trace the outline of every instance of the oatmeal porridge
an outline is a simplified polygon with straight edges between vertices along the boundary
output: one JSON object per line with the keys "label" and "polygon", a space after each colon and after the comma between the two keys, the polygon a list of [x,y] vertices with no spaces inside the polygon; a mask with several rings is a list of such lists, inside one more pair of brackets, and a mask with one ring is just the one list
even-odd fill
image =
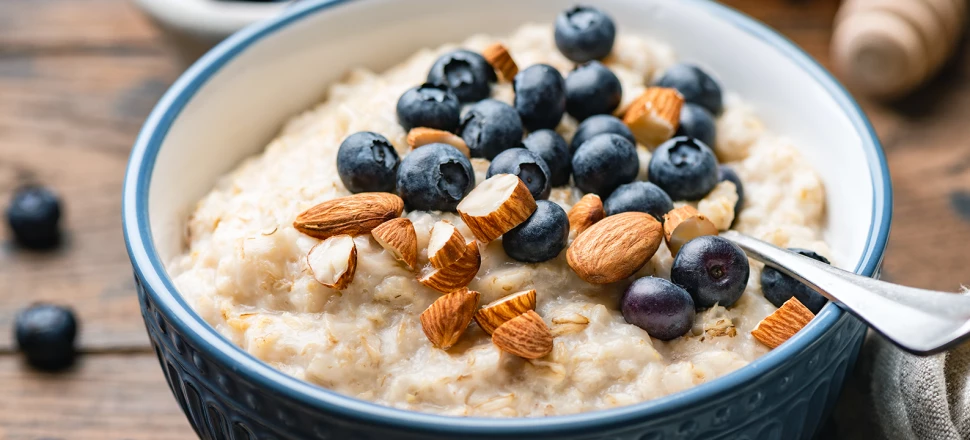
{"label": "oatmeal porridge", "polygon": [[[420,51],[382,74],[361,69],[350,71],[342,82],[332,85],[323,103],[288,122],[263,153],[242,163],[200,201],[188,221],[186,249],[167,266],[180,292],[206,321],[244,350],[285,373],[353,397],[399,408],[451,415],[504,417],[566,414],[627,405],[671,394],[716,379],[745,365],[770,350],[751,335],[758,323],[778,308],[761,293],[761,265],[752,261],[741,297],[729,306],[700,307],[685,334],[665,341],[628,322],[619,305],[632,280],[649,276],[670,279],[674,259],[665,243],[631,276],[606,284],[590,284],[572,268],[565,249],[539,264],[517,261],[501,239],[477,242],[481,265],[466,289],[478,293],[476,308],[518,292],[535,290],[534,311],[554,337],[550,353],[532,360],[502,351],[478,323],[471,323],[446,351],[429,341],[421,314],[443,295],[419,281],[430,265],[427,248],[444,246],[432,239],[431,228],[441,219],[469,241],[480,236],[458,213],[408,209],[402,214],[415,228],[417,258],[414,271],[368,233],[328,243],[328,249],[355,248],[355,267],[346,286],[325,287],[308,265],[308,255],[321,241],[293,227],[298,215],[320,203],[351,195],[338,173],[337,149],[350,134],[364,131],[382,134],[402,159],[412,151],[395,109],[401,95],[424,80],[438,57],[458,47],[481,53],[499,40],[520,68],[545,63],[567,76],[576,64],[558,51],[551,26],[526,25],[504,38],[478,35],[460,44]],[[674,207],[691,206],[719,230],[732,228],[783,247],[803,248],[828,256],[828,246],[821,240],[825,203],[821,181],[788,140],[767,130],[750,107],[729,92],[716,122],[716,139],[711,146],[721,164],[730,166],[743,183],[743,209],[735,220],[738,186],[725,178],[699,199],[689,202],[674,200]],[[629,106],[677,60],[667,45],[641,36],[618,34],[609,56],[601,60],[623,87],[617,113]],[[568,213],[584,194],[575,184],[552,188],[548,198]],[[513,105],[515,97],[512,84],[500,75],[491,87],[490,98]],[[637,144],[636,181],[646,181],[653,146]],[[486,183],[490,161],[477,157],[470,159],[476,184]],[[568,143],[573,137],[578,122],[567,114],[555,129]],[[568,235],[571,242],[583,235],[574,230]]]}

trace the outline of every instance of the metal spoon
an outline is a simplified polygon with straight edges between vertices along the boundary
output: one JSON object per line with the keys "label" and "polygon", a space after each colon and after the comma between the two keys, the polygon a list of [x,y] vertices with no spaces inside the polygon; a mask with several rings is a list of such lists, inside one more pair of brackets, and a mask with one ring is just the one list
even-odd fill
{"label": "metal spoon", "polygon": [[905,350],[918,355],[930,355],[947,349],[967,339],[970,334],[970,296],[907,287],[893,284],[858,275],[778,247],[735,231],[726,231],[721,236],[737,244],[751,257],[802,282],[856,316]]}

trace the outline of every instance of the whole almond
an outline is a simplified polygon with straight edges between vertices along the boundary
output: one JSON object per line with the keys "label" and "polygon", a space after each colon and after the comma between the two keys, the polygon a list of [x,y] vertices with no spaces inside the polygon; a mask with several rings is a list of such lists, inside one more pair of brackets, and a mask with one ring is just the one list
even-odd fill
{"label": "whole almond", "polygon": [[605,217],[605,213],[602,201],[598,195],[590,193],[583,196],[570,210],[568,214],[568,219],[570,226],[570,230],[577,234],[581,233],[597,222],[601,220]]}
{"label": "whole almond", "polygon": [[346,235],[337,235],[324,240],[313,247],[308,253],[306,258],[307,264],[314,279],[323,285],[336,290],[343,290],[354,280],[357,264],[357,252],[353,237]]}
{"label": "whole almond", "polygon": [[387,193],[361,193],[330,200],[319,204],[305,211],[298,216],[292,225],[299,231],[314,238],[324,239],[337,235],[345,234],[353,236],[364,235],[383,223],[400,216],[403,211],[404,205],[403,200],[395,194]]}
{"label": "whole almond", "polygon": [[452,292],[467,286],[476,277],[481,265],[481,257],[477,242],[473,241],[466,245],[466,251],[461,257],[449,265],[431,270],[423,275],[417,280],[423,285],[443,293]]}
{"label": "whole almond", "polygon": [[530,310],[500,325],[492,334],[492,343],[501,350],[526,359],[537,359],[547,355],[553,350],[553,337],[549,328],[536,312]]}
{"label": "whole almond", "polygon": [[470,149],[462,138],[452,133],[446,131],[424,127],[416,127],[409,131],[406,139],[408,144],[413,149],[426,145],[436,143],[444,143],[453,146],[461,152],[467,157],[471,157]]}
{"label": "whole almond", "polygon": [[670,250],[672,256],[676,256],[682,246],[692,239],[705,235],[718,235],[718,229],[710,220],[700,213],[693,207],[688,204],[670,211],[664,215],[664,221],[663,225],[665,242]]}
{"label": "whole almond", "polygon": [[496,42],[486,48],[482,51],[482,55],[491,66],[499,73],[501,78],[505,81],[512,81],[518,72],[518,67],[506,48],[503,44]]}
{"label": "whole almond", "polygon": [[573,241],[567,251],[567,261],[571,268],[585,281],[595,284],[605,284],[615,282],[630,277],[646,264],[656,252],[662,241],[662,226],[652,215],[638,212],[626,212],[610,216],[598,222],[582,233]]}
{"label": "whole almond", "polygon": [[652,149],[671,138],[679,127],[680,113],[684,100],[683,96],[674,88],[648,87],[641,96],[634,100],[625,111],[623,121],[630,129],[639,143]]}
{"label": "whole almond", "polygon": [[451,264],[456,261],[464,255],[467,249],[465,239],[461,233],[451,223],[446,220],[440,220],[433,225],[428,246],[428,258],[433,267],[440,268]]}
{"label": "whole almond", "polygon": [[479,292],[463,289],[444,295],[439,298],[420,315],[420,321],[424,332],[433,345],[446,351],[454,345],[465,331],[471,321],[480,298]]}
{"label": "whole almond", "polygon": [[537,207],[536,203],[528,188],[517,176],[510,174],[496,174],[475,187],[457,206],[457,210],[464,222],[478,239],[484,243],[494,240],[523,222],[530,217]]}
{"label": "whole almond", "polygon": [[751,333],[754,338],[770,348],[775,348],[793,336],[813,319],[815,315],[793,296],[778,309],[761,321]]}
{"label": "whole almond", "polygon": [[533,289],[512,294],[492,302],[484,306],[476,312],[474,318],[476,322],[486,333],[492,334],[496,328],[508,321],[530,310],[534,310],[536,305],[536,291]]}
{"label": "whole almond", "polygon": [[412,222],[407,218],[397,218],[383,223],[371,231],[371,234],[377,242],[397,260],[402,263],[411,270],[415,269],[417,265],[417,241],[416,232]]}

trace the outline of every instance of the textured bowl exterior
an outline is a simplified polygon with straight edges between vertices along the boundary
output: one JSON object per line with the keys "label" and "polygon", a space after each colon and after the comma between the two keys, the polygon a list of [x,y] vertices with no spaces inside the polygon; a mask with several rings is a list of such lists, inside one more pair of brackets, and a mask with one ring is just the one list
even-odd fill
{"label": "textured bowl exterior", "polygon": [[[346,0],[303,1],[284,15],[247,29],[221,44],[187,72],[166,95],[146,123],[131,156],[123,196],[125,238],[134,269],[143,318],[166,379],[195,430],[203,439],[545,439],[549,440],[788,439],[812,438],[835,404],[847,374],[855,362],[867,327],[834,305],[827,305],[811,324],[786,343],[743,368],[717,380],[663,398],[624,407],[565,416],[525,419],[493,419],[448,417],[387,408],[340,395],[283,374],[239,349],[200,319],[177,292],[158,254],[149,223],[148,187],[163,141],[182,108],[213,74],[236,58],[248,45],[307,16],[319,13]],[[892,194],[886,161],[871,127],[854,101],[819,65],[783,38],[754,21],[713,2],[681,0],[704,9],[783,52],[825,89],[861,140],[872,183],[873,205],[864,251],[855,272],[874,276],[881,261],[891,220]]]}
{"label": "textured bowl exterior", "polygon": [[[865,324],[844,312],[834,326],[780,368],[765,372],[756,379],[722,391],[679,412],[643,419],[630,424],[602,429],[595,433],[562,434],[553,438],[560,440],[629,440],[704,439],[794,440],[810,438],[827,417],[839,395],[848,372],[857,359],[865,332]],[[204,439],[252,440],[257,439],[356,439],[360,440],[453,439],[455,434],[389,429],[355,422],[331,413],[315,411],[283,395],[257,385],[207,353],[206,347],[194,346],[174,328],[169,318],[155,304],[139,279],[137,283],[143,317],[154,348],[173,393],[199,436]],[[521,438],[513,435],[468,435],[463,438]]]}

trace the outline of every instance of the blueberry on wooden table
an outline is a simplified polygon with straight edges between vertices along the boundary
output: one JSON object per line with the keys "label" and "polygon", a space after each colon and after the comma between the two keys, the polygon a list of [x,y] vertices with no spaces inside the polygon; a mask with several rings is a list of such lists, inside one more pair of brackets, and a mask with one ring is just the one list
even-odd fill
{"label": "blueberry on wooden table", "polygon": [[584,142],[576,151],[572,158],[573,178],[575,186],[584,192],[597,194],[605,199],[621,185],[631,182],[636,178],[639,170],[639,159],[634,144],[622,136],[613,134],[602,134],[593,137]]}
{"label": "blueberry on wooden table", "polygon": [[545,162],[550,172],[550,180],[551,186],[555,187],[568,184],[571,172],[571,157],[568,146],[563,138],[556,131],[549,129],[542,129],[530,133],[523,141],[522,143],[525,148],[537,155]]}
{"label": "blueberry on wooden table", "polygon": [[503,235],[503,247],[509,257],[522,262],[536,263],[546,261],[556,257],[566,247],[569,231],[569,224],[566,212],[556,203],[545,200],[538,200],[536,209],[528,219]]}
{"label": "blueberry on wooden table", "polygon": [[664,143],[655,150],[648,165],[648,180],[663,189],[673,200],[699,200],[708,194],[718,182],[717,160],[712,150],[704,144],[696,139],[687,137],[676,137]]}
{"label": "blueberry on wooden table", "polygon": [[35,304],[19,312],[15,319],[15,337],[18,348],[23,354],[30,365],[36,368],[44,370],[57,370],[65,368],[71,365],[76,355],[74,344],[77,331],[77,321],[71,309],[60,306],[48,304]]}
{"label": "blueberry on wooden table", "polygon": [[580,123],[570,143],[570,155],[574,154],[577,149],[587,140],[599,134],[616,134],[621,136],[628,140],[632,144],[636,145],[636,141],[632,132],[621,120],[611,115],[604,114],[591,116]]}
{"label": "blueberry on wooden table", "polygon": [[6,217],[8,225],[16,242],[23,247],[34,249],[40,249],[49,248],[58,244],[60,237],[59,225],[61,214],[61,204],[58,196],[48,189],[38,186],[26,186],[17,190],[6,210]]}
{"label": "blueberry on wooden table", "polygon": [[453,146],[441,143],[434,143],[419,147],[405,156],[398,167],[397,180],[398,195],[404,200],[407,210],[442,211],[454,211],[458,204],[475,186],[475,177],[472,166],[468,158]]}
{"label": "blueberry on wooden table", "polygon": [[514,108],[500,101],[492,99],[485,99],[469,106],[460,123],[457,134],[464,140],[471,152],[472,157],[484,157],[491,160],[504,150],[520,146],[523,134],[523,126],[519,115]]}
{"label": "blueberry on wooden table", "polygon": [[744,186],[739,176],[734,169],[726,165],[718,165],[718,182],[729,181],[735,185],[738,199],[734,206],[734,221],[736,222],[743,206],[745,197]]}
{"label": "blueberry on wooden table", "polygon": [[535,200],[547,199],[551,191],[550,171],[545,161],[534,153],[524,148],[513,148],[504,151],[495,157],[488,168],[486,178],[499,174],[512,174],[520,178],[529,190]]}
{"label": "blueberry on wooden table", "polygon": [[451,90],[462,103],[478,101],[489,97],[491,93],[490,84],[497,81],[497,76],[494,69],[482,55],[468,50],[459,49],[444,54],[438,58],[432,66],[427,76],[427,82],[442,85]]}
{"label": "blueberry on wooden table", "polygon": [[746,286],[750,272],[749,262],[744,252],[738,246],[726,239],[716,236],[701,236],[689,241],[681,247],[674,260],[671,270],[671,281],[680,286],[690,293],[697,307],[711,307],[717,304],[726,307],[732,306],[742,295]]}
{"label": "blueberry on wooden table", "polygon": [[554,129],[560,122],[566,108],[566,100],[565,81],[559,71],[551,66],[544,64],[535,64],[519,72],[513,80],[514,100],[514,105],[521,118],[523,126],[530,131],[541,129]]}
{"label": "blueberry on wooden table", "polygon": [[619,106],[622,95],[622,87],[620,82],[611,70],[598,61],[591,61],[577,67],[567,75],[565,82],[567,99],[566,104],[567,113],[580,121],[597,114],[610,114]]}
{"label": "blueberry on wooden table", "polygon": [[673,202],[668,194],[654,184],[649,182],[636,181],[619,186],[604,202],[604,209],[607,216],[632,211],[641,212],[650,214],[659,221],[663,222],[663,215],[673,209]]}
{"label": "blueberry on wooden table", "polygon": [[616,35],[616,30],[612,18],[599,9],[589,6],[578,5],[564,11],[557,16],[555,23],[554,37],[557,48],[567,58],[577,63],[581,63],[604,58],[611,52]]}
{"label": "blueberry on wooden table", "polygon": [[[825,297],[809,287],[771,267],[765,266],[761,274],[762,291],[766,299],[778,308],[793,296],[816,315],[828,301]],[[789,250],[824,263],[830,264],[828,259],[810,250],[797,248],[789,248]]]}
{"label": "blueberry on wooden table", "polygon": [[688,136],[699,140],[710,147],[713,147],[716,139],[716,127],[714,118],[708,110],[699,105],[691,103],[685,103],[681,108],[679,126],[675,136]]}
{"label": "blueberry on wooden table", "polygon": [[719,115],[723,108],[721,87],[714,78],[698,66],[691,64],[682,63],[669,67],[656,82],[657,86],[677,89],[688,103],[692,103],[702,106],[714,115]]}
{"label": "blueberry on wooden table", "polygon": [[626,290],[621,300],[621,311],[626,322],[637,326],[645,330],[653,338],[668,341],[684,335],[690,330],[694,323],[695,315],[695,305],[690,295],[686,290],[663,278],[651,277],[644,277],[633,282]]}
{"label": "blueberry on wooden table", "polygon": [[397,168],[399,163],[399,157],[392,144],[385,138],[379,134],[371,132],[358,132],[347,137],[340,145],[337,155],[337,167],[339,176],[345,187],[353,193],[368,192],[394,192]]}
{"label": "blueberry on wooden table", "polygon": [[396,106],[397,118],[400,125],[407,131],[417,127],[428,127],[453,132],[457,129],[459,123],[460,109],[460,103],[457,97],[443,85],[426,83],[408,90],[399,98]]}

